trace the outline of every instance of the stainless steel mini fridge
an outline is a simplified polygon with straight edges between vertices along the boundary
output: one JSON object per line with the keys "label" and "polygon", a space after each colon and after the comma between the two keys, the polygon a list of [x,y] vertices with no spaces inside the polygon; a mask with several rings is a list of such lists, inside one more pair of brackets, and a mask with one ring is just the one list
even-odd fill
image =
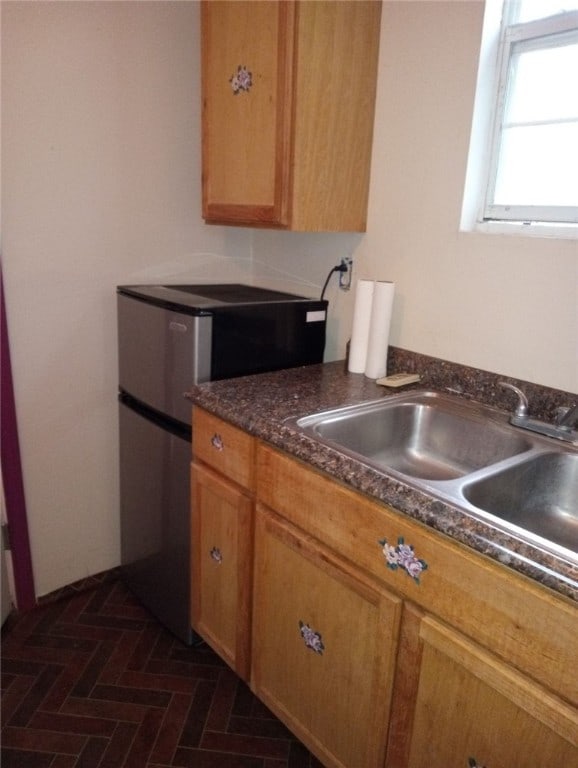
{"label": "stainless steel mini fridge", "polygon": [[194,636],[190,624],[190,510],[189,473],[191,457],[191,405],[183,395],[196,383],[321,362],[324,350],[327,302],[238,284],[204,285],[166,285],[122,286],[117,289],[118,313],[121,552],[122,573],[131,590],[152,613],[183,642],[190,644]]}

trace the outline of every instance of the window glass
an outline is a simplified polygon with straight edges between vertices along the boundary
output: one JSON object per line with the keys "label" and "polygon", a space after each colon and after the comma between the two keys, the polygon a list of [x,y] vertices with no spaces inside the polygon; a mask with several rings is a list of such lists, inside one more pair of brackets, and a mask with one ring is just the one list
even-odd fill
{"label": "window glass", "polygon": [[506,123],[571,119],[578,120],[578,41],[574,43],[553,48],[524,51],[514,54],[512,61],[512,68],[507,106]]}
{"label": "window glass", "polygon": [[578,0],[486,0],[486,5],[476,95],[461,221],[462,229],[479,229],[489,232],[512,232],[531,235],[578,238]]}
{"label": "window glass", "polygon": [[[501,41],[501,68],[497,81],[498,91],[484,220],[513,221],[578,222],[578,14],[571,8],[572,13],[556,15],[556,11],[569,9],[558,3],[525,0],[516,4],[505,3]],[[511,26],[512,15],[525,22]],[[550,15],[546,19],[540,18],[543,11]]]}
{"label": "window glass", "polygon": [[573,10],[578,10],[578,0],[519,0],[516,2],[512,3],[512,12],[511,23],[523,23],[556,14]]}
{"label": "window glass", "polygon": [[[578,204],[578,133],[576,125],[562,123],[554,125],[538,125],[523,127],[511,127],[503,132],[501,149],[494,196],[494,204],[508,206],[574,206]],[[528,157],[532,158],[532,163],[528,162]]]}

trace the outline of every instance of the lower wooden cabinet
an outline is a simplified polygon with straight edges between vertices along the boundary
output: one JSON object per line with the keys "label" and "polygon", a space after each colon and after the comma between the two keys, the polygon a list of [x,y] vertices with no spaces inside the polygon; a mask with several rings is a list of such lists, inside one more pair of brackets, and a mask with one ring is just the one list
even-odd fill
{"label": "lower wooden cabinet", "polygon": [[252,686],[256,693],[320,759],[326,767],[365,768],[383,766],[401,605],[399,599],[353,571],[350,566],[262,506],[258,504],[255,537],[255,555],[253,627]]}
{"label": "lower wooden cabinet", "polygon": [[575,708],[563,702],[480,647],[434,619],[425,616],[419,630],[422,652],[409,753],[408,768],[431,768],[437,766],[448,768],[549,768],[578,765],[578,712]]}
{"label": "lower wooden cabinet", "polygon": [[252,518],[253,498],[219,475],[194,463],[191,480],[192,494],[192,543],[191,547],[192,567],[192,626],[206,641],[243,679],[248,680],[249,672],[251,631],[250,618],[252,563]]}
{"label": "lower wooden cabinet", "polygon": [[[578,710],[576,704],[576,645],[578,614],[575,604],[505,569],[345,487],[208,414],[195,409],[196,443],[192,473],[192,626],[328,768],[550,768],[578,766]],[[425,568],[418,579],[383,560],[383,540],[411,544]]]}

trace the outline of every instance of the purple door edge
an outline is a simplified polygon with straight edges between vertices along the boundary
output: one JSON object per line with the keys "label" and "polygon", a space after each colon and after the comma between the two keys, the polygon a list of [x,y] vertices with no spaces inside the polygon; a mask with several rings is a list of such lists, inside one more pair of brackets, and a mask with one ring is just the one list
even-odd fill
{"label": "purple door edge", "polygon": [[0,410],[2,423],[0,447],[1,467],[10,537],[14,578],[15,595],[18,611],[25,612],[36,606],[36,600],[25,501],[14,393],[2,274],[0,265],[0,299],[1,311],[0,322],[1,360],[0,364],[1,378]]}

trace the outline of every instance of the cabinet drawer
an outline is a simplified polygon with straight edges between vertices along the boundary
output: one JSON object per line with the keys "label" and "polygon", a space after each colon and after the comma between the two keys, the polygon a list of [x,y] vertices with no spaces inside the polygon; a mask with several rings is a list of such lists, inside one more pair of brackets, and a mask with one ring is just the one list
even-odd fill
{"label": "cabinet drawer", "polygon": [[578,677],[567,672],[575,667],[578,630],[578,606],[436,532],[431,531],[384,504],[371,500],[282,453],[260,444],[257,454],[258,499],[277,511],[284,517],[394,590],[449,623],[573,703],[578,703]]}
{"label": "cabinet drawer", "polygon": [[205,463],[243,487],[252,490],[254,486],[254,450],[255,440],[248,434],[199,408],[195,407],[193,413],[192,447],[194,456],[197,460]]}

